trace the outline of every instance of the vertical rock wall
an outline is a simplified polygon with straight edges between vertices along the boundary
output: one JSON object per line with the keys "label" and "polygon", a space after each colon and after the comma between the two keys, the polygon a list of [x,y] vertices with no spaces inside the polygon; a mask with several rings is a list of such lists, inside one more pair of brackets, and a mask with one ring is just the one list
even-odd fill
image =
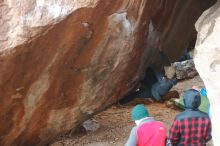
{"label": "vertical rock wall", "polygon": [[196,68],[204,82],[207,89],[207,93],[210,101],[211,107],[212,130],[214,143],[215,146],[219,146],[220,144],[220,138],[219,140],[220,132],[220,124],[219,126],[220,120],[220,83],[220,40],[219,42],[220,34],[220,1],[218,1],[215,5],[203,13],[203,14],[199,19],[196,24],[196,28],[198,32],[195,54],[195,62]]}
{"label": "vertical rock wall", "polygon": [[171,60],[175,59],[187,45],[187,42],[193,39],[196,33],[194,29],[194,23],[204,10],[214,2],[210,0],[94,0],[4,0],[0,0],[0,145],[9,146],[15,145],[21,146],[44,145],[56,136],[65,132],[73,128],[87,118],[100,111],[115,102],[138,84],[144,73],[146,68],[151,64],[162,64],[163,60],[159,59],[159,50],[163,51],[166,56]]}

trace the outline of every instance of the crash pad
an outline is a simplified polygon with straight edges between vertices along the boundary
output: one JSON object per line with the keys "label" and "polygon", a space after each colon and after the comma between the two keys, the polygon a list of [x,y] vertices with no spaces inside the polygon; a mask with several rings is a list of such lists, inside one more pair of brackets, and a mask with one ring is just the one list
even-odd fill
{"label": "crash pad", "polygon": [[[205,96],[201,95],[201,104],[199,108],[201,111],[208,113],[210,104],[208,99],[207,96]],[[180,99],[175,99],[174,101],[176,106],[177,106],[182,109],[184,109],[183,97],[178,98]]]}

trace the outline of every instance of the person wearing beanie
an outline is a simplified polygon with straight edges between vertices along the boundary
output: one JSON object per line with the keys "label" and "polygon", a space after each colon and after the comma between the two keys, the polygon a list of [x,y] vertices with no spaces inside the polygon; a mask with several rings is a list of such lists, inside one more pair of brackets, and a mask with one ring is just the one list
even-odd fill
{"label": "person wearing beanie", "polygon": [[194,89],[190,89],[186,91],[185,91],[183,96],[184,104],[185,111],[177,115],[170,129],[169,136],[169,138],[173,146],[205,146],[208,141],[212,139],[211,132],[211,122],[209,117],[208,114],[207,114],[203,112],[198,109],[201,103],[201,97],[199,91],[198,91]]}
{"label": "person wearing beanie", "polygon": [[132,128],[130,135],[125,146],[165,146],[166,140],[166,128],[163,123],[158,121],[154,120],[154,118],[149,116],[149,113],[147,109],[144,105],[138,104],[132,109],[131,114],[131,118],[136,124],[136,126]]}

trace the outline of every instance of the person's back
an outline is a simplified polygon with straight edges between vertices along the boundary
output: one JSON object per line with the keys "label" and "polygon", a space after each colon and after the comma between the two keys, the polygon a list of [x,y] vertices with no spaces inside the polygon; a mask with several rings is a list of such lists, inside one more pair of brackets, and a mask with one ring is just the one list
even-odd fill
{"label": "person's back", "polygon": [[166,137],[166,128],[162,122],[156,121],[155,122],[154,118],[150,117],[149,116],[147,109],[142,105],[138,105],[134,107],[131,114],[132,116],[132,120],[135,121],[136,125],[132,130],[130,134],[129,138],[126,144],[126,146],[163,146],[165,145]]}
{"label": "person's back", "polygon": [[205,146],[208,141],[212,138],[211,135],[211,122],[209,116],[205,113],[199,110],[198,109],[199,106],[201,102],[201,98],[198,91],[194,90],[189,90],[184,93],[184,99],[185,111],[176,116],[176,117],[171,127],[170,132],[169,138],[174,146],[189,146],[187,145],[194,146]]}
{"label": "person's back", "polygon": [[142,124],[137,130],[137,132],[138,146],[163,146],[165,145],[166,133],[166,128],[162,122],[156,121],[152,121],[154,122],[150,122]]}

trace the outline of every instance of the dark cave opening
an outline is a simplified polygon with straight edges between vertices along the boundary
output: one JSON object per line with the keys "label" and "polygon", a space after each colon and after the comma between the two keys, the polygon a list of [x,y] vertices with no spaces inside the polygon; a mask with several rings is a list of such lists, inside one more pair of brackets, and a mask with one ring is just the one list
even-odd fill
{"label": "dark cave opening", "polygon": [[[124,104],[128,103],[137,98],[144,99],[154,100],[163,102],[164,100],[163,96],[179,81],[176,78],[176,73],[167,76],[164,65],[162,68],[155,65],[152,65],[146,69],[144,77],[140,82],[137,88],[136,88],[123,97],[119,102],[120,104]],[[165,64],[170,66],[175,62],[181,62],[193,59],[193,52],[195,47],[196,39],[197,38],[195,38],[188,42],[187,46],[178,58],[174,62],[170,62],[169,58],[162,53],[164,52],[161,52],[160,57],[165,63]],[[161,93],[156,95],[155,94],[156,92]]]}

